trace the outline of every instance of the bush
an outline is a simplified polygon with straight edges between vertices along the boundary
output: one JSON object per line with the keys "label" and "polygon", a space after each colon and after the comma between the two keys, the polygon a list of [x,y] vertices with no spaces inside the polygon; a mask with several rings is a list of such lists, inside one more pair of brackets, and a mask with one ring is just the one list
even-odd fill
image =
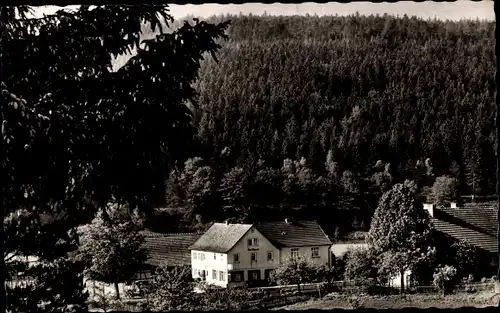
{"label": "bush", "polygon": [[376,266],[377,262],[376,257],[372,250],[367,248],[363,249],[359,249],[348,252],[347,257],[345,268],[344,277],[347,280],[353,281],[356,286],[365,286],[370,285],[374,283],[378,277],[378,270]]}
{"label": "bush", "polygon": [[434,285],[438,287],[440,291],[444,294],[448,294],[451,290],[454,284],[456,283],[457,271],[455,267],[446,265],[438,268],[433,276],[433,281]]}
{"label": "bush", "polygon": [[[223,288],[221,289],[213,289],[209,292],[206,292],[200,295],[201,298],[200,305],[201,306],[195,309],[206,310],[244,310],[249,309],[249,301],[259,300],[259,302],[253,306],[261,307],[264,302],[264,293],[256,292],[251,292],[245,288],[236,289],[232,288]],[[263,296],[258,297],[259,294]],[[192,309],[196,308],[191,307]]]}

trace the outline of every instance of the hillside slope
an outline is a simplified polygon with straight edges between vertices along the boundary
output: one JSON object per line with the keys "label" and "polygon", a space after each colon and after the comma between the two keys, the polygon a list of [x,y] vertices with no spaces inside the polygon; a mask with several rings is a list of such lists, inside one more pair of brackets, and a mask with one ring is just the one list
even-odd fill
{"label": "hillside slope", "polygon": [[205,147],[204,158],[217,154],[226,146],[239,152],[234,161],[243,162],[251,157],[260,158],[275,166],[280,166],[285,158],[297,159],[303,156],[316,171],[323,170],[327,153],[330,149],[342,168],[362,172],[380,160],[391,164],[401,177],[406,177],[405,168],[413,168],[417,161],[430,158],[436,174],[450,174],[459,178],[464,192],[472,192],[473,179],[476,193],[493,192],[495,163],[493,122],[495,85],[494,22],[465,21],[459,22],[424,21],[414,18],[372,17],[280,17],[224,16],[212,20],[230,19],[233,23],[228,33],[231,39],[218,54],[219,64],[210,59],[204,62],[197,85],[200,105],[205,109],[200,119],[199,136]]}

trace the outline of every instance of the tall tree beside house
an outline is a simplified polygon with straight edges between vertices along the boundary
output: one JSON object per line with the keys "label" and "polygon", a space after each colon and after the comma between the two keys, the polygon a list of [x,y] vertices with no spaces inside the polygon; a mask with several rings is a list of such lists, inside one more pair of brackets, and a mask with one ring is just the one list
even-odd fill
{"label": "tall tree beside house", "polygon": [[367,241],[380,257],[382,261],[381,265],[394,277],[399,274],[401,278],[401,291],[404,292],[404,275],[408,270],[412,270],[416,264],[429,257],[433,254],[435,250],[432,242],[430,218],[427,213],[423,209],[421,204],[417,202],[415,188],[413,183],[408,181],[394,185],[392,189],[383,194],[380,200],[371,222],[370,230],[367,236]]}
{"label": "tall tree beside house", "polygon": [[107,283],[114,284],[117,298],[120,299],[119,287],[119,283],[129,281],[143,266],[147,259],[147,252],[143,246],[145,239],[139,232],[136,226],[129,222],[118,221],[111,224],[106,223],[101,216],[94,218],[93,222],[80,228],[80,244],[77,257],[80,260],[86,265],[85,274],[88,278]]}
{"label": "tall tree beside house", "polygon": [[[175,160],[184,159],[195,132],[190,112],[184,103],[197,95],[191,84],[197,78],[200,65],[205,53],[214,54],[220,47],[217,39],[226,38],[225,33],[228,23],[213,24],[199,21],[192,24],[185,24],[177,30],[167,33],[161,26],[173,21],[166,5],[92,6],[83,5],[73,12],[59,11],[51,15],[35,18],[29,16],[29,8],[25,6],[0,7],[1,57],[1,101],[0,120],[4,126],[1,141],[2,214],[7,215],[24,207],[51,212],[67,211],[71,217],[83,212],[94,213],[111,199],[145,210],[159,198],[163,199],[163,177]],[[117,66],[113,69],[113,58],[132,50],[138,52],[121,67]],[[139,47],[143,26],[159,33]],[[5,279],[5,263],[3,258],[0,273],[3,287]],[[0,311],[5,312],[5,293],[1,292]],[[39,246],[35,254],[42,253],[51,246]],[[14,238],[22,233],[11,233]]]}

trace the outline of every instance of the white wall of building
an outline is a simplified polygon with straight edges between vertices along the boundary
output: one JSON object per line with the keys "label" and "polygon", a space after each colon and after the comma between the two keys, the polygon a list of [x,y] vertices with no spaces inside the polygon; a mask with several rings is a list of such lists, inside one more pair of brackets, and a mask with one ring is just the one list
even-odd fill
{"label": "white wall of building", "polygon": [[[401,275],[399,274],[389,280],[389,286],[393,287],[397,287],[397,288],[401,287]],[[407,287],[411,285],[410,279],[411,277],[411,271],[406,271],[404,274],[404,281],[405,287]]]}
{"label": "white wall of building", "polygon": [[361,249],[365,248],[369,248],[367,243],[336,243],[331,246],[331,251],[334,255],[337,258],[341,257],[346,253],[351,250]]}
{"label": "white wall of building", "polygon": [[[201,278],[201,271],[205,271],[205,278],[207,282],[214,284],[223,286],[227,285],[228,278],[227,254],[223,253],[218,253],[203,251],[195,250],[191,250],[191,256],[192,272],[193,278]],[[213,275],[213,271],[216,271],[216,275],[215,280]]]}
{"label": "white wall of building", "polygon": [[[305,258],[315,264],[320,265],[328,265],[330,261],[330,246],[308,246],[304,247],[297,247],[293,248],[291,247],[281,248],[281,262],[285,262],[289,258],[290,258],[292,254],[292,250],[297,251],[299,257]],[[313,247],[319,252],[317,256],[313,256]]]}
{"label": "white wall of building", "polygon": [[[252,227],[232,249],[228,252],[228,264],[230,269],[235,270],[244,270],[244,280],[246,281],[249,279],[247,270],[260,270],[260,277],[264,278],[265,269],[273,269],[280,265],[280,250],[275,247],[270,241],[259,232],[256,228]],[[238,254],[239,261],[235,262],[235,254]],[[252,261],[252,253],[254,253],[256,258],[255,261]],[[254,239],[257,239],[257,245],[254,245]],[[249,245],[249,240],[252,240],[252,245]],[[270,260],[268,257],[268,253],[270,257]]]}
{"label": "white wall of building", "polygon": [[[235,276],[238,271],[242,271],[243,281],[250,281],[249,272],[258,271],[260,279],[264,279],[268,271],[276,268],[290,256],[293,248],[288,248],[278,249],[253,226],[235,245],[227,254],[195,250],[191,250],[191,258],[193,274],[193,278],[200,278],[200,272],[204,270],[206,274],[205,278],[208,283],[226,287],[228,283],[228,274],[231,270]],[[306,247],[297,247],[299,256],[307,258],[316,264],[323,265],[330,264],[330,246],[310,246]],[[319,254],[313,257],[311,248],[316,248]],[[224,272],[224,279],[220,280],[220,272]],[[216,276],[213,275],[216,270]],[[233,275],[232,283],[235,277]]]}

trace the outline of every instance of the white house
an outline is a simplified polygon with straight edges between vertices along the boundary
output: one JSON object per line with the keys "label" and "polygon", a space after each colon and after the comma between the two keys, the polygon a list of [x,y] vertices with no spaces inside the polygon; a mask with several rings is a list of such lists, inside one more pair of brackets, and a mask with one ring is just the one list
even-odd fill
{"label": "white house", "polygon": [[215,223],[191,246],[191,257],[193,277],[205,279],[208,283],[217,285],[222,287],[243,285],[247,282],[261,282],[267,280],[272,271],[289,257],[307,257],[315,264],[330,264],[330,250],[331,242],[316,221],[296,221],[286,220],[277,222],[268,222],[253,224],[237,224]]}

